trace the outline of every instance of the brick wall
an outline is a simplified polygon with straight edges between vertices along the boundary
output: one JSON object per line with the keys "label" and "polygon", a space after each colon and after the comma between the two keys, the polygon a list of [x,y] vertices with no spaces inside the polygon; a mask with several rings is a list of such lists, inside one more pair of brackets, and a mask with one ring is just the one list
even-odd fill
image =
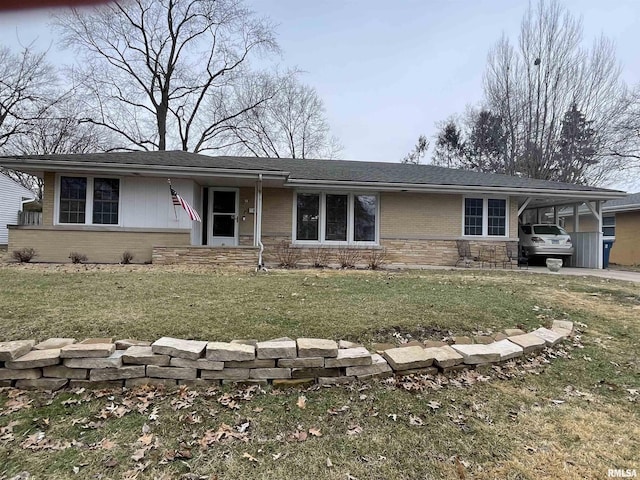
{"label": "brick wall", "polygon": [[616,238],[610,254],[610,262],[622,265],[640,265],[640,244],[638,239],[640,239],[640,211],[622,212],[616,213]]}
{"label": "brick wall", "polygon": [[54,204],[55,174],[52,172],[45,172],[44,175],[43,198],[43,226],[53,226]]}
{"label": "brick wall", "polygon": [[139,263],[150,262],[152,257],[152,245],[173,245],[177,246],[190,244],[190,230],[164,231],[118,230],[113,231],[96,229],[87,229],[91,227],[66,228],[42,226],[44,227],[25,227],[11,228],[9,235],[9,252],[26,247],[33,248],[39,253],[34,261],[63,263],[70,262],[69,256],[70,252],[77,252],[87,256],[89,262],[106,263],[118,263],[124,251],[128,251],[134,254],[133,263]]}

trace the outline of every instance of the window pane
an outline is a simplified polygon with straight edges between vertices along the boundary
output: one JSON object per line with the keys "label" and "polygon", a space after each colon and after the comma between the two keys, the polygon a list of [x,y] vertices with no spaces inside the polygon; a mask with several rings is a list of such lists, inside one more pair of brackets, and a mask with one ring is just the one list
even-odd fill
{"label": "window pane", "polygon": [[465,198],[465,212],[464,235],[482,235],[483,202],[483,199]]}
{"label": "window pane", "polygon": [[376,238],[376,220],[377,200],[376,196],[370,195],[354,195],[354,241],[360,241],[375,242]]}
{"label": "window pane", "polygon": [[94,185],[93,212],[93,224],[118,224],[119,181],[118,179],[94,178]]}
{"label": "window pane", "polygon": [[493,236],[505,236],[506,232],[506,200],[502,199],[488,199],[488,235]]}
{"label": "window pane", "polygon": [[296,240],[318,240],[319,210],[320,197],[319,194],[297,194],[297,219]]}
{"label": "window pane", "polygon": [[214,191],[213,196],[213,213],[230,213],[235,214],[236,210],[236,204],[235,206],[236,196],[236,191]]}
{"label": "window pane", "polygon": [[615,226],[615,216],[607,216],[603,217],[603,225],[606,226]]}
{"label": "window pane", "polygon": [[615,227],[603,227],[603,235],[606,237],[614,237],[615,235]]}
{"label": "window pane", "polygon": [[86,199],[86,195],[87,179],[82,177],[60,177],[60,184],[59,223],[85,223]]}
{"label": "window pane", "polygon": [[335,241],[347,241],[347,219],[348,197],[347,195],[336,195],[326,194],[326,226],[325,239]]}

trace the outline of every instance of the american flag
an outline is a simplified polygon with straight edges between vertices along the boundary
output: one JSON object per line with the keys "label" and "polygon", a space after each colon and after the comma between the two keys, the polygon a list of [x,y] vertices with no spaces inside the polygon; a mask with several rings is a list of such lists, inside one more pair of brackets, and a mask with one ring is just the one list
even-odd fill
{"label": "american flag", "polygon": [[201,218],[196,210],[192,208],[190,204],[185,200],[170,186],[171,195],[174,206],[181,206],[188,214],[191,220],[201,222]]}

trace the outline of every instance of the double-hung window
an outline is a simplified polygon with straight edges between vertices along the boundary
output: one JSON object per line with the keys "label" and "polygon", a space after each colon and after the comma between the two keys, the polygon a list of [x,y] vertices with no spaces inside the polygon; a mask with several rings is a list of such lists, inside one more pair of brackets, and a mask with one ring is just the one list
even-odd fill
{"label": "double-hung window", "polygon": [[508,233],[508,229],[507,200],[502,198],[466,197],[464,200],[463,225],[463,236],[488,236],[505,237]]}
{"label": "double-hung window", "polygon": [[106,225],[119,225],[119,215],[120,180],[115,178],[59,176],[59,192],[57,206],[58,213],[57,224]]}
{"label": "double-hung window", "polygon": [[362,243],[373,244],[377,243],[378,219],[378,195],[366,194],[324,193],[301,193],[296,194],[294,217],[295,221],[294,234],[294,241],[299,242],[337,243],[355,244]]}
{"label": "double-hung window", "polygon": [[611,237],[611,238],[615,237],[616,220],[614,216],[603,216],[602,221],[603,226],[602,231],[604,237]]}

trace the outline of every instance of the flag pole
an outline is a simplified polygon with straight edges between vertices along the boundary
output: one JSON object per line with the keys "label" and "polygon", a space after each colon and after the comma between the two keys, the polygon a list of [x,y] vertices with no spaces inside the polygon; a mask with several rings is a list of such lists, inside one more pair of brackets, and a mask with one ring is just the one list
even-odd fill
{"label": "flag pole", "polygon": [[178,220],[177,212],[175,203],[173,201],[173,191],[170,178],[168,178],[167,181],[170,188],[170,195],[171,197],[174,210],[174,212],[176,220]]}

